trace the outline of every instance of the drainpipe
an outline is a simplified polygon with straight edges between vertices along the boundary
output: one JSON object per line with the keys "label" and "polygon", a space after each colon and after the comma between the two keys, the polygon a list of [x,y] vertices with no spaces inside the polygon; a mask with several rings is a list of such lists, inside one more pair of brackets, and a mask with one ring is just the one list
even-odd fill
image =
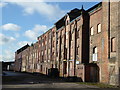
{"label": "drainpipe", "polygon": [[110,49],[111,51],[110,46],[110,0],[108,2],[108,59],[110,59]]}
{"label": "drainpipe", "polygon": [[[111,47],[110,47],[110,0],[108,1],[108,61],[110,59],[110,50],[111,50]],[[109,77],[108,76],[109,80],[108,80],[108,83],[110,83],[110,73],[109,73]],[[108,71],[108,72],[110,72]]]}
{"label": "drainpipe", "polygon": [[58,66],[60,74],[61,74],[60,66],[61,62],[61,35],[60,33],[59,42],[59,58],[58,56],[59,60],[59,68]]}
{"label": "drainpipe", "polygon": [[75,26],[76,24],[75,33],[75,43],[74,41],[75,45],[74,43],[75,47],[74,58],[74,76],[76,76],[76,33],[77,29],[76,31],[77,27],[77,21],[75,19]]}
{"label": "drainpipe", "polygon": [[67,60],[68,64],[68,78],[70,75],[70,60],[69,62],[70,58],[70,56],[71,50],[70,52],[71,42],[71,26],[70,29],[68,36],[69,34],[69,52],[68,50],[69,54],[67,57],[68,57],[68,62]]}

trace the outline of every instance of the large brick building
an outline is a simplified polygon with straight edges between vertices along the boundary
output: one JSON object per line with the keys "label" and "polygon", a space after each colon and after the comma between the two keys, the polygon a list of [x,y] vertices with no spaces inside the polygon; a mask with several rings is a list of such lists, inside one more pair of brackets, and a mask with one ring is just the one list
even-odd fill
{"label": "large brick building", "polygon": [[[42,73],[48,75],[48,70],[51,68],[57,68],[61,77],[72,77],[76,76],[80,78],[81,78],[82,81],[99,82],[115,85],[119,85],[120,83],[120,59],[119,61],[120,55],[120,44],[120,33],[119,29],[120,23],[120,2],[101,2],[87,10],[84,10],[84,8],[78,9],[76,8],[67,13],[67,14],[55,23],[54,27],[50,29],[42,35],[38,37],[38,41],[30,46],[29,46],[23,50],[17,50],[16,54],[15,55],[15,65],[16,63],[15,69],[16,71],[37,72]],[[19,53],[17,52],[20,51]]]}

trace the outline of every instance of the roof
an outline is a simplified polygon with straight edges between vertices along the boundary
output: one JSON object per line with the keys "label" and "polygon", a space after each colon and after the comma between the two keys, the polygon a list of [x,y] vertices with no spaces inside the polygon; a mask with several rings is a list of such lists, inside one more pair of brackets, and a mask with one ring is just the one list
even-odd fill
{"label": "roof", "polygon": [[89,13],[94,11],[98,8],[102,6],[102,2],[101,2],[97,4],[87,10],[88,13],[89,11]]}
{"label": "roof", "polygon": [[17,54],[18,54],[27,48],[30,47],[28,44],[26,45],[21,48],[17,50]]}
{"label": "roof", "polygon": [[71,21],[81,15],[81,10],[82,12],[81,8],[80,10],[76,8],[72,10],[68,13],[66,14],[68,14],[70,18],[70,22]]}
{"label": "roof", "polygon": [[70,22],[76,18],[81,15],[81,11],[84,9],[79,9],[75,8],[69,12],[63,17],[55,23],[57,29],[62,28],[60,27],[65,26],[65,23],[66,15],[69,15],[70,19]]}
{"label": "roof", "polygon": [[37,39],[41,37],[52,30],[52,29],[56,27],[54,26],[41,35],[37,37]]}

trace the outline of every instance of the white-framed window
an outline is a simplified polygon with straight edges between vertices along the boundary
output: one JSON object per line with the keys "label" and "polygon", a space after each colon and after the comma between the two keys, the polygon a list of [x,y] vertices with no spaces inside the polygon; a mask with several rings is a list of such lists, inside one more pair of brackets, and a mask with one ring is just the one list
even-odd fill
{"label": "white-framed window", "polygon": [[50,48],[48,51],[49,55],[50,53]]}
{"label": "white-framed window", "polygon": [[97,48],[96,45],[93,49],[93,58],[92,59],[93,61],[97,61]]}
{"label": "white-framed window", "polygon": [[100,33],[101,31],[101,26],[100,22],[97,26],[97,33]]}
{"label": "white-framed window", "polygon": [[93,49],[93,54],[96,53],[97,53],[97,49],[96,45]]}
{"label": "white-framed window", "polygon": [[94,35],[94,28],[92,26],[90,29],[90,34],[93,35]]}
{"label": "white-framed window", "polygon": [[68,39],[68,32],[66,32],[66,39]]}
{"label": "white-framed window", "polygon": [[43,46],[43,41],[42,43],[42,48]]}

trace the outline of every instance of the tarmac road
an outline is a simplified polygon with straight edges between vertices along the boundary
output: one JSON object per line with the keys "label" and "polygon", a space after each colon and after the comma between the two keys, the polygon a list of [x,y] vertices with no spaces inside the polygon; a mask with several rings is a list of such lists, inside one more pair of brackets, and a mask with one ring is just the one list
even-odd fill
{"label": "tarmac road", "polygon": [[33,89],[38,88],[46,88],[50,89],[48,88],[54,88],[52,89],[57,88],[55,89],[59,88],[57,89],[61,88],[64,89],[68,89],[75,88],[73,89],[86,88],[84,89],[89,88],[86,90],[90,89],[91,90],[95,89],[93,90],[99,90],[97,89],[102,90],[104,90],[99,88],[100,87],[95,86],[82,84],[78,84],[75,82],[67,82],[63,80],[62,80],[59,78],[56,79],[50,78],[46,76],[40,74],[36,75],[31,74],[27,73],[14,72],[10,71],[5,71],[6,75],[4,76],[3,77],[3,81],[2,79],[3,84],[2,88],[35,88]]}

